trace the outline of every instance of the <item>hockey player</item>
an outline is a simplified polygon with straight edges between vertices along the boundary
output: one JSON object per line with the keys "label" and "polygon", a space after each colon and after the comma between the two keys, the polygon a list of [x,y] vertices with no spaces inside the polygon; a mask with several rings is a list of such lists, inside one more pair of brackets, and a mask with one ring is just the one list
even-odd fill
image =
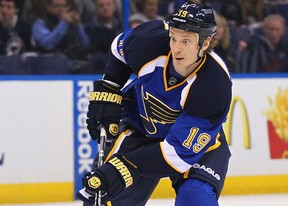
{"label": "hockey player", "polygon": [[[210,43],[217,29],[212,9],[207,6],[186,2],[170,16],[168,22],[158,21],[151,21],[143,24],[116,37],[111,46],[112,52],[102,80],[94,81],[94,88],[89,97],[89,107],[87,123],[90,134],[93,139],[99,139],[98,121],[105,126],[109,139],[113,141],[106,149],[105,164],[99,168],[94,168],[93,172],[83,176],[83,189],[78,192],[78,197],[85,202],[84,205],[93,205],[95,196],[101,190],[106,194],[102,199],[105,205],[122,206],[140,206],[145,205],[161,177],[170,177],[176,194],[175,206],[216,206],[226,176],[230,154],[222,127],[229,109],[231,98],[231,81],[228,70],[219,56],[213,52]],[[125,87],[124,86],[132,73],[138,74],[136,78]],[[120,121],[120,127],[118,136],[118,126]]]}

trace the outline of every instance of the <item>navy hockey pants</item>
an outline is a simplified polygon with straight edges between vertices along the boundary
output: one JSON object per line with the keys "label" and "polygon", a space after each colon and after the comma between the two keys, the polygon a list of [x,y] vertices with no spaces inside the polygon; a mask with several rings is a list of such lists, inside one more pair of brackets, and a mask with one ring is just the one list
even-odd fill
{"label": "navy hockey pants", "polygon": [[[188,179],[178,184],[177,195],[175,202],[175,206],[218,206],[217,198],[212,186],[207,183],[194,179]],[[109,205],[116,206],[144,206],[147,202],[158,183],[160,179],[152,179],[143,177],[143,178],[136,182],[118,195],[117,197],[113,199]],[[147,139],[140,138],[133,134],[130,136],[128,135],[123,141],[120,146],[119,151],[128,151],[132,148],[138,147],[138,143],[140,145],[147,143]],[[97,167],[97,156],[94,163],[94,169],[98,168]],[[84,203],[83,206],[93,206],[90,204]],[[106,154],[111,149],[108,146]],[[172,182],[171,185],[172,188]]]}

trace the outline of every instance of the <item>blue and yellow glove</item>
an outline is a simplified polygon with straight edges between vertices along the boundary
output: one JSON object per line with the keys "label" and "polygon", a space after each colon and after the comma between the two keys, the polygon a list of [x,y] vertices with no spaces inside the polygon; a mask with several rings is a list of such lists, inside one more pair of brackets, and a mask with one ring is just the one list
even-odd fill
{"label": "blue and yellow glove", "polygon": [[84,188],[77,193],[78,198],[85,202],[94,203],[95,197],[100,190],[106,193],[104,201],[108,201],[113,198],[117,196],[120,192],[132,185],[137,177],[139,176],[138,171],[136,166],[127,160],[122,155],[115,154],[102,166],[93,173],[85,174],[82,180],[83,186]]}

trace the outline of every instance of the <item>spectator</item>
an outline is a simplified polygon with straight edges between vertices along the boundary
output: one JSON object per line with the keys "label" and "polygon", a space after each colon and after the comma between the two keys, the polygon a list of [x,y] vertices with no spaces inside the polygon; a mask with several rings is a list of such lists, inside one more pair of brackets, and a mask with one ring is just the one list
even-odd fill
{"label": "spectator", "polygon": [[247,49],[243,51],[244,53],[240,59],[241,67],[241,72],[249,72],[253,73],[258,72],[288,72],[288,43],[285,37],[285,19],[281,15],[277,14],[272,14],[264,19],[263,28],[263,33],[259,33],[258,35],[254,35],[248,45]]}
{"label": "spectator", "polygon": [[179,5],[178,6],[178,1],[172,0],[161,0],[159,4],[158,13],[158,15],[163,16],[166,18],[168,18],[170,14],[174,12],[175,10]]}
{"label": "spectator", "polygon": [[241,4],[240,0],[224,0],[221,5],[220,12],[221,15],[225,17],[230,27],[231,26],[238,26],[244,24],[244,21],[243,8]]}
{"label": "spectator", "polygon": [[265,14],[264,1],[262,0],[241,0],[244,14],[244,22],[249,24],[253,23],[262,22],[264,19]]}
{"label": "spectator", "polygon": [[110,49],[111,44],[113,40],[122,30],[122,23],[115,16],[116,12],[117,12],[115,0],[95,0],[96,6],[96,15],[92,22],[88,23],[85,28],[90,40],[90,48],[89,50],[91,66],[91,73],[102,73],[107,61],[108,56]]}
{"label": "spectator", "polygon": [[288,8],[288,4],[287,0],[266,0],[265,3],[265,12],[268,14],[272,14],[276,13],[282,15],[284,18],[286,22],[286,26],[287,26],[288,20],[288,11],[287,13]]}
{"label": "spectator", "polygon": [[136,7],[138,11],[138,12],[134,13],[136,14],[131,15],[131,18],[138,18],[145,19],[145,22],[152,20],[164,20],[164,17],[159,15],[158,14],[159,2],[160,4],[159,0],[139,0],[137,1],[136,2]]}
{"label": "spectator", "polygon": [[40,53],[56,53],[58,52],[66,55],[71,61],[71,66],[72,72],[79,73],[85,72],[88,63],[87,56],[87,49],[89,44],[89,40],[87,35],[82,24],[81,23],[80,16],[76,8],[77,7],[67,0],[43,0],[44,6],[44,11],[42,15],[38,17],[34,23],[32,29],[33,34],[33,38],[35,41],[35,45]]}
{"label": "spectator", "polygon": [[43,1],[35,0],[26,0],[24,6],[23,4],[22,17],[31,23],[32,23],[40,16],[42,16],[45,11],[45,4],[44,6]]}
{"label": "spectator", "polygon": [[230,40],[231,49],[230,50],[232,58],[235,60],[234,65],[231,71],[231,72],[236,73],[242,72],[241,71],[241,61],[243,54],[245,57],[246,53],[247,52],[243,52],[247,49],[248,45],[248,44],[252,37],[254,35],[248,27],[248,25],[240,25],[242,26],[229,27],[231,39]]}
{"label": "spectator", "polygon": [[95,15],[95,0],[74,0],[76,4],[79,11],[80,16],[83,23],[89,22]]}
{"label": "spectator", "polygon": [[31,44],[31,25],[26,21],[17,15],[21,7],[21,0],[0,0],[0,55],[15,55],[34,50]]}
{"label": "spectator", "polygon": [[134,15],[130,17],[129,20],[129,24],[130,28],[134,28],[136,27],[142,23],[146,22],[148,20],[144,17],[139,15]]}
{"label": "spectator", "polygon": [[[87,23],[91,22],[91,18],[92,19],[95,17],[96,13],[96,4],[95,0],[73,0],[75,1],[77,6],[79,10],[80,16],[81,16],[82,22]],[[122,0],[114,0],[116,4],[116,10],[115,14],[114,14],[116,18],[122,18]]]}
{"label": "spectator", "polygon": [[215,12],[216,13],[220,13],[220,10],[222,6],[223,2],[223,0],[205,0],[201,1],[204,2],[201,4],[205,4],[210,6]]}
{"label": "spectator", "polygon": [[231,43],[230,32],[228,24],[226,20],[222,15],[218,14],[215,15],[215,19],[217,26],[217,28],[216,33],[214,37],[213,42],[215,42],[216,46],[214,49],[215,52],[224,60],[231,71],[233,71],[235,64],[235,60],[232,58],[231,53]]}

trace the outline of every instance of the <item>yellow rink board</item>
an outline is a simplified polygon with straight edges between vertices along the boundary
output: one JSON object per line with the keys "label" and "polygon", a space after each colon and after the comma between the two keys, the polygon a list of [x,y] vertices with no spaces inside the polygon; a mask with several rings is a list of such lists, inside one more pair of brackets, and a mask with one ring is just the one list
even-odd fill
{"label": "yellow rink board", "polygon": [[44,183],[22,184],[12,184],[0,185],[0,203],[27,203],[50,202],[54,202],[69,201],[73,200],[73,196],[74,188],[73,190],[74,183],[57,183]]}
{"label": "yellow rink board", "polygon": [[[73,201],[74,187],[73,183],[37,183],[33,184],[10,184],[0,185],[0,203],[27,203],[46,202],[69,201]],[[223,195],[248,194],[282,193],[288,193],[288,175],[271,175],[267,176],[243,176],[227,177],[224,188],[222,192]],[[171,183],[169,179],[162,179],[156,189],[152,195],[152,198],[175,198],[175,193],[171,186]]]}

